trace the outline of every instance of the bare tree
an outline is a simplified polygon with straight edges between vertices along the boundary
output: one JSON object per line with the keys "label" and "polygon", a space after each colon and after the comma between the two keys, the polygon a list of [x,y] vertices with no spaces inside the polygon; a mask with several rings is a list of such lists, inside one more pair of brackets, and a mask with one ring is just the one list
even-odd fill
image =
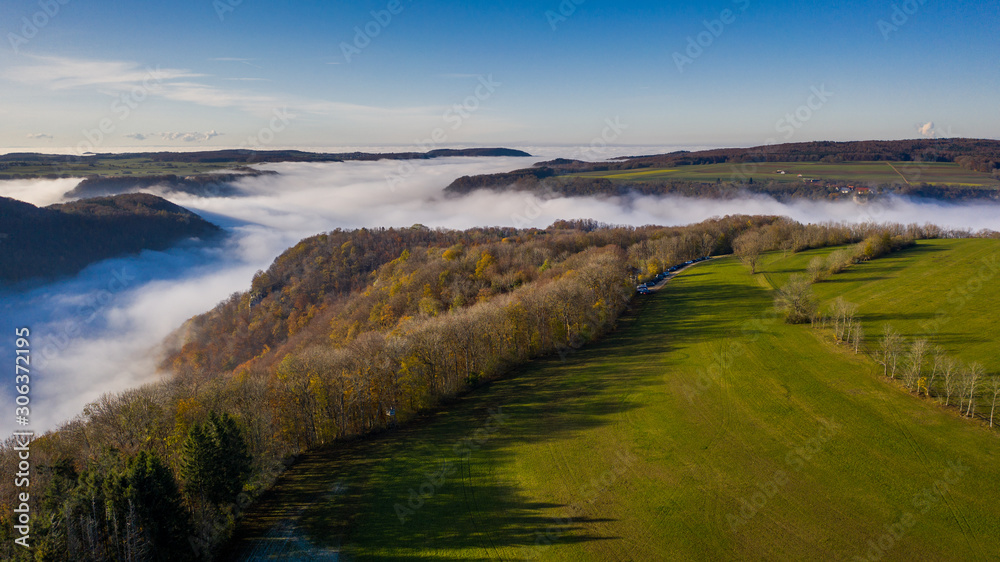
{"label": "bare tree", "polygon": [[969,402],[965,412],[968,417],[973,417],[975,414],[975,397],[984,372],[982,365],[978,363],[972,363],[965,369],[965,388]]}
{"label": "bare tree", "polygon": [[883,330],[883,337],[880,342],[879,349],[878,362],[884,366],[884,375],[894,380],[897,368],[899,356],[902,348],[902,337],[890,325],[886,324]]}
{"label": "bare tree", "polygon": [[742,263],[750,269],[751,275],[755,274],[761,255],[767,248],[767,236],[762,232],[758,230],[750,230],[745,232],[735,239],[733,243],[734,254],[739,258]]}
{"label": "bare tree", "polygon": [[850,331],[853,326],[858,306],[845,300],[841,297],[837,297],[833,303],[833,310],[835,338],[837,342],[850,341]]}
{"label": "bare tree", "polygon": [[927,339],[919,339],[912,342],[906,356],[906,367],[904,371],[904,385],[912,391],[915,387],[919,391],[920,382],[923,371],[928,345]]}
{"label": "bare tree", "polygon": [[951,398],[958,390],[960,386],[958,364],[954,358],[944,356],[942,360],[942,376],[944,384],[945,396],[945,406],[950,405]]}
{"label": "bare tree", "polygon": [[929,397],[932,389],[937,378],[941,373],[946,359],[941,348],[935,345],[931,350],[932,358],[932,366],[931,371],[926,381],[924,388],[925,392],[925,396]]}
{"label": "bare tree", "polygon": [[810,262],[807,269],[807,272],[811,280],[814,282],[822,281],[826,276],[827,272],[824,258],[820,256],[815,256]]}
{"label": "bare tree", "polygon": [[817,304],[813,295],[810,282],[806,277],[799,275],[792,275],[787,284],[779,289],[775,298],[775,306],[785,314],[786,323],[796,324],[805,322],[811,319],[817,308]]}
{"label": "bare tree", "polygon": [[716,237],[709,233],[703,233],[700,243],[700,252],[701,256],[709,256],[714,248],[716,241]]}
{"label": "bare tree", "polygon": [[990,427],[993,427],[994,414],[997,402],[1000,395],[1000,375],[994,375],[991,380],[990,389],[992,392],[992,402],[990,416]]}
{"label": "bare tree", "polygon": [[860,321],[854,321],[851,333],[851,343],[854,349],[855,354],[860,353],[861,346],[865,339],[865,335]]}

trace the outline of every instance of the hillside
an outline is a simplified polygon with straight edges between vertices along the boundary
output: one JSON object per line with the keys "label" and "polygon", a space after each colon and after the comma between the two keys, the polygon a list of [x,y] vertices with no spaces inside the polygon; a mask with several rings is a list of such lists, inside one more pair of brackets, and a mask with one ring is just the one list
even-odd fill
{"label": "hillside", "polygon": [[147,250],[162,250],[186,238],[203,238],[221,233],[219,228],[187,210],[156,196],[145,194],[133,194],[80,200],[41,208],[13,199],[0,196],[0,282],[14,282],[37,277],[54,277],[74,274],[95,261]]}
{"label": "hillside", "polygon": [[73,189],[63,195],[67,199],[107,196],[133,192],[144,189],[155,188],[164,193],[180,192],[205,197],[227,197],[242,194],[235,184],[240,179],[265,175],[277,175],[275,171],[264,171],[247,168],[234,173],[218,173],[178,176],[173,174],[149,175],[93,176],[84,179]]}
{"label": "hillside", "polygon": [[[994,461],[1000,450],[997,434],[887,380],[871,360],[832,343],[828,330],[785,324],[774,317],[772,290],[830,248],[788,255],[770,254],[754,278],[733,258],[717,259],[686,271],[623,320],[618,331],[595,346],[534,364],[463,398],[418,423],[379,438],[307,454],[244,520],[231,554],[306,557],[340,553],[353,559],[508,559],[585,560],[638,559],[987,560],[1000,549],[994,523],[1000,516],[1000,469]],[[966,361],[980,361],[996,377],[998,336],[989,326],[998,301],[996,266],[1000,245],[996,240],[921,241],[912,249],[851,268],[814,286],[826,306],[842,295],[860,304],[859,316],[873,341],[882,323],[895,324],[907,337],[926,336]],[[936,330],[924,324],[937,317]]]}
{"label": "hillside", "polygon": [[[815,364],[834,375],[843,348],[824,348],[815,331],[774,321],[768,275],[783,275],[838,245],[856,244],[830,254],[830,268],[875,258],[931,237],[968,235],[926,225],[803,225],[782,217],[737,215],[681,227],[622,227],[589,220],[558,221],[546,229],[479,228],[457,231],[424,228],[337,230],[302,240],[253,277],[249,292],[235,293],[208,312],[194,317],[163,344],[164,381],[99,398],[72,421],[32,443],[32,459],[57,469],[37,475],[43,506],[36,541],[68,560],[95,551],[104,560],[135,542],[182,559],[217,555],[244,509],[284,516],[303,500],[283,496],[284,484],[258,502],[288,465],[305,453],[303,468],[318,462],[323,475],[309,478],[334,497],[346,488],[360,511],[384,507],[385,497],[369,497],[355,474],[408,475],[370,490],[406,487],[410,468],[384,465],[364,447],[384,447],[383,434],[417,432],[477,396],[487,399],[494,421],[477,421],[479,413],[464,413],[457,424],[466,437],[420,435],[440,445],[427,460],[409,455],[426,450],[409,439],[392,456],[422,469],[455,455],[465,459],[494,441],[506,441],[509,405],[528,426],[509,435],[511,448],[486,460],[503,481],[487,483],[476,508],[497,511],[488,528],[502,530],[515,517],[514,533],[534,534],[538,508],[545,519],[558,504],[545,477],[576,478],[521,454],[522,448],[560,436],[575,439],[579,466],[600,468],[607,443],[635,443],[615,459],[675,446],[647,434],[660,426],[617,427],[618,433],[587,434],[618,413],[652,415],[674,424],[677,434],[698,435],[697,419],[677,419],[676,404],[646,401],[679,389],[643,379],[650,367],[674,362],[679,369],[693,369],[742,332],[741,316],[765,313],[786,353],[797,353],[787,376],[804,379],[794,370]],[[389,504],[396,519],[424,522],[399,534],[401,543],[418,544],[428,536],[445,545],[486,536],[447,519],[461,510],[425,520],[423,491]],[[666,268],[704,256],[780,249],[791,254],[786,267],[760,262],[765,273],[752,278],[728,258],[696,266],[651,298],[636,291],[636,283],[663,278]],[[365,532],[393,559],[401,556],[379,517],[370,529],[352,513],[310,522],[325,541],[341,532],[322,527],[331,521],[360,526],[348,537],[363,555],[369,547]],[[291,524],[275,527],[251,514],[245,537],[295,532]],[[430,495],[456,475],[454,462],[432,479]],[[0,465],[16,466],[17,450],[0,443]],[[607,509],[634,509],[627,496],[612,496]],[[0,481],[0,504],[15,501],[15,488]],[[752,387],[780,365],[765,365],[748,384]],[[708,346],[673,356],[672,350],[688,343]],[[346,473],[333,470],[331,458],[348,461]],[[507,488],[519,498],[540,497],[524,505],[505,496]],[[505,467],[524,458],[527,464],[510,472]],[[459,549],[449,556],[467,559],[471,551]],[[318,497],[315,488],[306,488],[309,505]],[[642,493],[656,501],[656,483]],[[816,407],[837,397],[814,396]],[[669,295],[678,300],[668,307],[657,305]],[[0,548],[1,555],[20,560],[13,550]],[[129,520],[125,534],[115,526]]]}
{"label": "hillside", "polygon": [[717,149],[694,152],[680,151],[667,154],[618,158],[603,163],[561,159],[538,163],[533,167],[505,173],[460,177],[444,190],[451,195],[465,194],[478,189],[533,191],[571,196],[646,194],[720,198],[744,196],[748,193],[769,195],[781,199],[838,199],[843,188],[865,185],[865,195],[896,194],[943,200],[997,199],[1000,195],[1000,141],[973,139],[920,139],[903,141],[814,142],[781,144],[746,148]]}
{"label": "hillside", "polygon": [[240,169],[247,171],[247,165],[280,162],[328,162],[427,159],[443,157],[529,157],[527,152],[504,148],[467,148],[463,149],[437,149],[424,152],[378,153],[357,152],[343,153],[318,153],[293,150],[268,150],[234,149],[207,151],[171,152],[108,153],[76,155],[61,155],[30,153],[13,153],[0,155],[0,179],[78,177],[110,178],[134,176],[154,177],[188,176],[221,170]]}

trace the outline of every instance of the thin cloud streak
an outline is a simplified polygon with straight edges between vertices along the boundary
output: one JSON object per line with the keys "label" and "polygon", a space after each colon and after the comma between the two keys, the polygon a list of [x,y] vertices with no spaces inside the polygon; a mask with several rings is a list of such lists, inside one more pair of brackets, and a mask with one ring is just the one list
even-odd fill
{"label": "thin cloud streak", "polygon": [[15,65],[0,71],[0,78],[13,82],[54,91],[89,89],[114,96],[132,91],[137,87],[143,87],[144,95],[155,96],[174,101],[215,108],[235,108],[254,115],[267,116],[276,108],[289,108],[293,113],[302,112],[319,116],[334,117],[354,122],[377,124],[395,124],[402,127],[422,125],[437,120],[446,108],[441,106],[387,107],[372,106],[322,99],[305,98],[297,95],[278,96],[244,90],[220,88],[195,79],[205,79],[211,76],[184,69],[155,67],[127,61],[105,61],[49,56],[25,55],[32,63]]}

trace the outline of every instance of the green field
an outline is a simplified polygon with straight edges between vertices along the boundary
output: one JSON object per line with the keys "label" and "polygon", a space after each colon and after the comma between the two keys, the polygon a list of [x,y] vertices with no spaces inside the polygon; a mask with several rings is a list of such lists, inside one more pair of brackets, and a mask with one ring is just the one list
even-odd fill
{"label": "green field", "polygon": [[[832,344],[826,332],[774,319],[772,287],[830,249],[769,257],[755,278],[730,257],[692,267],[640,305],[609,338],[564,358],[541,361],[453,402],[434,415],[386,435],[304,455],[242,523],[236,548],[240,553],[305,559],[342,552],[345,558],[363,560],[850,560],[873,553],[887,560],[989,560],[1000,551],[1000,475],[998,434],[924,399],[912,397],[882,378],[871,361]],[[909,336],[924,333],[962,359],[982,361],[993,374],[1000,368],[994,313],[1000,303],[1000,273],[988,268],[1000,258],[1000,241],[923,241],[915,248],[853,268],[815,286],[825,300],[841,294],[858,305],[869,334],[888,321]],[[469,453],[468,438],[480,439],[482,446]],[[502,424],[489,413],[500,406]],[[964,301],[948,291],[965,289]]]}
{"label": "green field", "polygon": [[19,176],[44,177],[51,174],[64,175],[71,177],[82,177],[90,175],[99,175],[112,177],[134,175],[139,176],[172,175],[182,176],[233,168],[243,164],[232,162],[170,162],[154,161],[149,158],[141,157],[101,160],[92,164],[72,157],[68,157],[54,164],[35,164],[10,166],[0,170],[0,180]]}
{"label": "green field", "polygon": [[[676,180],[707,182],[724,181],[752,177],[757,181],[800,182],[805,178],[820,180],[863,184],[918,184],[922,183],[998,187],[1000,182],[988,174],[965,169],[954,163],[884,162],[816,163],[812,162],[792,162],[788,163],[762,163],[691,165],[668,168],[596,172],[590,172],[573,175],[625,181],[653,181]],[[779,174],[778,170],[784,170],[786,174]]]}

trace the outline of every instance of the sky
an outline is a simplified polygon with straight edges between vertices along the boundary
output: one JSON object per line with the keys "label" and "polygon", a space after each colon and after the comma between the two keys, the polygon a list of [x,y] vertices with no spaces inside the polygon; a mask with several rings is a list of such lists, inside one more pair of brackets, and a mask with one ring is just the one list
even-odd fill
{"label": "sky", "polygon": [[775,0],[717,0],[705,2],[616,2],[588,0],[434,2],[427,0],[325,1],[211,0],[156,2],[132,0],[5,0],[0,9],[0,148],[46,152],[174,149],[387,146],[409,147],[555,145],[752,146],[774,142],[916,138],[922,136],[1000,138],[1000,2],[850,1],[817,4]]}

